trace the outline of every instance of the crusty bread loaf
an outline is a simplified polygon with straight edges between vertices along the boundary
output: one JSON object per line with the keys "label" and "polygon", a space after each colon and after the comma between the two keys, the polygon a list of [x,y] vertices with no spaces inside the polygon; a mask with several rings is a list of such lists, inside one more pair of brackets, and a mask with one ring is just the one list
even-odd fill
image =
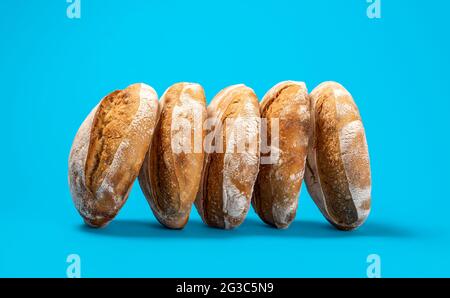
{"label": "crusty bread loaf", "polygon": [[214,120],[215,126],[210,128],[205,139],[206,150],[202,181],[195,204],[204,222],[210,226],[227,229],[237,227],[243,222],[248,211],[253,190],[259,167],[259,149],[260,117],[258,100],[253,90],[243,85],[233,85],[219,92],[208,107],[208,118]]}
{"label": "crusty bread loaf", "polygon": [[203,142],[204,136],[203,123],[206,119],[206,102],[203,88],[199,84],[185,83],[177,83],[169,88],[161,98],[160,107],[160,118],[154,134],[153,141],[146,157],[139,176],[139,181],[146,198],[150,205],[153,212],[160,223],[169,228],[178,229],[183,228],[188,220],[192,205],[195,199],[200,183],[204,157]]}
{"label": "crusty bread loaf", "polygon": [[80,127],[72,146],[69,159],[69,181],[72,198],[77,209],[87,224],[96,227],[100,227],[105,225],[114,218],[126,200],[132,185],[138,174],[151,140],[159,112],[156,92],[151,87],[144,84],[134,84],[121,91],[116,91],[103,98],[99,104],[90,114]]}
{"label": "crusty bread loaf", "polygon": [[370,211],[371,201],[371,180],[369,158],[365,133],[359,112],[349,92],[343,87],[337,83],[331,82],[324,82],[311,92],[313,130],[312,145],[308,153],[305,179],[309,193],[327,220],[339,229],[350,230],[357,228],[365,221]]}
{"label": "crusty bread loaf", "polygon": [[267,145],[268,150],[262,150],[261,157],[272,157],[266,162],[261,162],[260,168],[253,195],[252,204],[256,212],[263,221],[278,228],[287,228],[295,217],[298,204],[298,198],[304,174],[310,129],[310,102],[305,83],[300,82],[286,81],[276,85],[267,92],[261,103],[261,119],[267,123],[266,133],[262,133],[263,142],[260,146]]}

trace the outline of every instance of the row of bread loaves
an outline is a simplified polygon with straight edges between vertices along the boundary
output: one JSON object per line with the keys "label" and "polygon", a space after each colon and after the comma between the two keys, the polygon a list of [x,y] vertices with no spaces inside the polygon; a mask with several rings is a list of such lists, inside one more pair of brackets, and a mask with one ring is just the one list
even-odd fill
{"label": "row of bread loaves", "polygon": [[204,90],[200,85],[192,83],[178,83],[168,88],[159,101],[155,90],[146,84],[134,84],[123,90],[113,92],[101,100],[84,121],[76,134],[69,157],[69,184],[74,204],[86,223],[94,227],[104,226],[114,218],[126,201],[136,177],[155,216],[162,225],[175,230],[186,226],[193,203],[206,225],[227,229],[239,226],[245,219],[251,204],[261,219],[266,223],[278,228],[287,228],[295,218],[301,186],[304,177],[310,195],[327,220],[340,230],[351,230],[360,226],[368,216],[371,203],[371,178],[367,142],[359,111],[349,92],[338,83],[324,82],[309,94],[303,82],[285,81],[276,85],[268,91],[260,103],[252,89],[242,85],[234,85],[219,91],[207,108]]}

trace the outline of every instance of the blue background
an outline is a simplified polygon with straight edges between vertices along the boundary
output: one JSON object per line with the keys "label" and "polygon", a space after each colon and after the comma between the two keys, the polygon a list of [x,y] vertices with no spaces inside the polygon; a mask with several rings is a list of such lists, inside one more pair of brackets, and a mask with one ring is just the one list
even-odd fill
{"label": "blue background", "polygon": [[[366,0],[262,1],[211,1],[81,0],[81,20],[72,20],[66,17],[67,1],[5,0],[0,2],[0,76],[2,115],[0,230],[0,277],[66,277],[66,257],[73,252],[81,256],[81,273],[83,277],[192,277],[366,277],[366,257],[372,253],[380,254],[383,277],[450,276],[449,197],[449,83],[450,78],[449,1],[382,1],[382,18],[374,21],[366,16]],[[275,230],[264,225],[252,211],[241,228],[230,231],[212,229],[203,225],[194,209],[186,229],[179,231],[166,230],[157,224],[137,184],[119,215],[106,229],[94,230],[85,227],[72,204],[67,181],[67,160],[72,141],[79,125],[94,105],[107,93],[136,82],[144,82],[153,86],[160,95],[173,83],[181,81],[198,82],[204,86],[209,101],[221,88],[240,82],[252,87],[260,98],[274,84],[288,79],[305,81],[310,90],[324,80],[339,81],[353,94],[362,114],[368,138],[373,178],[373,209],[368,221],[358,231],[347,233],[334,230],[323,218],[303,187],[297,219],[288,230]]]}

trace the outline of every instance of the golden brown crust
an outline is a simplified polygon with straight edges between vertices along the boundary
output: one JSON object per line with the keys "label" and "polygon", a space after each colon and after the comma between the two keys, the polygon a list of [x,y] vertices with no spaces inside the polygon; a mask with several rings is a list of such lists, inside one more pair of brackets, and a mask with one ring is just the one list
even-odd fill
{"label": "golden brown crust", "polygon": [[159,222],[169,228],[178,229],[183,228],[187,222],[191,208],[199,187],[203,163],[203,135],[202,125],[206,117],[206,101],[203,89],[199,84],[179,83],[172,86],[166,91],[161,100],[161,116],[154,137],[152,146],[147,155],[139,177],[141,187],[153,211]]}
{"label": "golden brown crust", "polygon": [[[201,187],[195,203],[198,210],[204,221],[210,226],[228,229],[236,227],[242,223],[248,211],[255,181],[257,176],[259,165],[259,106],[257,98],[252,89],[242,85],[236,85],[227,88],[218,93],[208,108],[208,116],[217,119],[216,126],[208,131],[208,135],[218,136],[214,142],[216,146],[216,151],[206,155]],[[243,133],[239,135],[244,138],[248,145],[247,150],[238,150],[237,143],[241,144],[246,143],[237,141],[239,131]]]}
{"label": "golden brown crust", "polygon": [[324,193],[329,216],[339,225],[347,226],[357,221],[357,212],[349,190],[348,183],[343,163],[341,157],[338,126],[338,120],[336,116],[336,107],[331,90],[324,90],[324,92],[317,97],[316,124],[317,132],[316,145],[319,150],[317,150],[317,164],[323,193]]}
{"label": "golden brown crust", "polygon": [[[157,95],[152,88],[144,84],[134,84],[121,91],[116,91],[105,97],[98,106],[92,120],[83,125],[83,137],[76,137],[73,146],[73,151],[82,153],[71,154],[69,165],[69,181],[75,181],[73,177],[79,177],[77,183],[73,183],[72,194],[78,210],[88,224],[96,227],[105,225],[114,218],[126,200],[144,159],[145,155],[149,146],[158,115]],[[76,148],[85,148],[80,151]]]}
{"label": "golden brown crust", "polygon": [[104,98],[101,102],[98,108],[92,124],[90,142],[85,168],[86,182],[86,186],[91,192],[95,192],[102,182],[106,174],[106,170],[111,164],[115,154],[124,137],[140,103],[139,95],[126,89],[122,91],[115,91]]}
{"label": "golden brown crust", "polygon": [[328,220],[339,229],[350,230],[360,226],[368,216],[370,209],[370,167],[366,139],[359,112],[350,94],[339,84],[332,82],[320,84],[311,94],[314,108],[314,130],[313,143],[308,154],[308,164],[306,176],[306,182],[311,195],[321,211]]}
{"label": "golden brown crust", "polygon": [[[261,163],[252,201],[255,210],[263,221],[278,228],[287,228],[295,217],[298,203],[298,197],[303,178],[310,131],[310,103],[305,84],[299,82],[288,81],[277,84],[264,96],[261,105],[261,118],[267,121],[267,146],[272,150],[261,155],[269,157],[275,150],[280,153],[278,157],[269,163]],[[272,134],[272,129],[276,129],[279,136],[279,145],[271,144]]]}

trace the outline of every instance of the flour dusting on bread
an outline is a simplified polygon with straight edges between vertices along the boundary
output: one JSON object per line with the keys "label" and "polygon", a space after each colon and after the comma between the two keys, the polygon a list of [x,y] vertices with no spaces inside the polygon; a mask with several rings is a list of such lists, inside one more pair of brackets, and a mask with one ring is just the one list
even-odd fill
{"label": "flour dusting on bread", "polygon": [[[120,144],[109,167],[104,179],[96,192],[96,196],[100,199],[107,195],[112,196],[116,204],[120,205],[124,199],[123,194],[116,194],[112,181],[114,176],[125,161],[124,158],[124,154],[125,150],[135,150],[131,148],[129,139],[125,137]],[[139,101],[139,106],[128,128],[128,132],[132,130],[138,133],[134,134],[139,138],[143,138],[147,135],[141,131],[147,127],[141,124],[147,118],[148,118],[155,109],[156,92],[149,86],[144,84],[140,84]]]}
{"label": "flour dusting on bread", "polygon": [[86,197],[85,174],[85,166],[89,144],[90,134],[93,120],[98,107],[98,104],[89,114],[80,127],[75,137],[69,157],[69,184],[72,196],[72,198],[77,209],[89,216],[87,210],[83,205],[85,195]]}
{"label": "flour dusting on bread", "polygon": [[[369,164],[366,140],[363,125],[359,119],[346,124],[341,130],[339,136],[340,146],[342,159],[348,182],[351,195],[358,213],[358,219],[362,219],[368,214],[367,203],[370,199],[371,185],[369,184],[361,186],[361,181],[357,180],[358,177],[367,173],[362,172],[358,175],[351,174],[350,171],[354,170],[358,165],[362,164],[368,168]],[[363,143],[357,141],[363,139]]]}
{"label": "flour dusting on bread", "polygon": [[[229,221],[228,216],[232,218],[239,219],[243,217],[248,212],[254,184],[256,179],[256,173],[250,172],[246,174],[243,172],[249,169],[257,167],[259,162],[258,144],[259,132],[259,122],[257,117],[246,117],[241,119],[236,118],[234,124],[227,128],[226,134],[227,138],[227,144],[226,151],[224,155],[223,180],[223,207],[225,215],[225,228],[229,228]],[[252,115],[254,107],[249,100],[243,107],[243,115]],[[238,149],[241,142],[248,142],[249,145],[244,152],[233,152]],[[244,193],[239,190],[236,181],[238,185],[245,185],[250,186],[250,192]]]}
{"label": "flour dusting on bread", "polygon": [[174,106],[172,111],[171,134],[171,141],[172,151],[176,154],[183,152],[184,153],[201,153],[203,144],[202,135],[203,121],[206,116],[205,113],[205,107],[188,92],[190,89],[193,92],[198,92],[203,89],[200,85],[192,83],[185,83],[181,91],[180,96],[179,103]]}

